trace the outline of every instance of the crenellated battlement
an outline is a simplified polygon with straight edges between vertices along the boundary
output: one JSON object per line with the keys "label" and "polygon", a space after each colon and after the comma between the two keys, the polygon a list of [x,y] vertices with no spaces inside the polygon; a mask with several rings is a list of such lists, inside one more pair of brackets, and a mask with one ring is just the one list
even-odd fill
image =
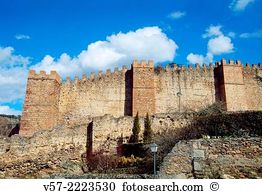
{"label": "crenellated battlement", "polygon": [[[138,60],[134,60],[131,65],[131,68],[154,68],[155,74],[171,73],[175,76],[179,76],[179,74],[188,77],[190,80],[191,75],[193,79],[196,76],[201,77],[201,76],[205,77],[208,75],[213,75],[214,69],[223,66],[243,66],[243,74],[256,74],[258,69],[262,69],[261,63],[249,65],[249,64],[243,65],[240,60],[227,60],[223,59],[214,63],[200,65],[198,63],[194,65],[190,64],[186,66],[183,64],[178,64],[174,63],[163,66],[159,63],[155,68],[152,60],[147,61],[141,60],[140,64]],[[67,77],[65,83],[70,84],[84,83],[88,82],[96,84],[97,82],[101,82],[101,80],[105,80],[109,81],[125,75],[126,71],[131,70],[125,65],[120,69],[116,66],[113,72],[111,69],[108,69],[104,72],[100,70],[98,73],[92,72],[88,76],[84,73],[80,79],[77,75],[74,79]],[[40,78],[44,78],[48,79],[48,76],[55,77],[53,76],[52,73],[58,75],[56,72],[52,71],[51,75],[46,75],[45,71],[40,71],[40,74],[35,74],[35,70],[30,70],[29,77],[33,77],[35,79]]]}
{"label": "crenellated battlement", "polygon": [[146,60],[141,60],[140,64],[138,61],[139,60],[134,60],[132,64],[132,67],[137,68],[148,68],[146,67],[151,68],[155,67],[154,66],[154,64],[153,60],[149,60],[147,63]]}
{"label": "crenellated battlement", "polygon": [[41,69],[40,73],[36,73],[36,71],[34,70],[29,70],[29,74],[28,79],[35,79],[50,80],[55,80],[59,83],[63,82],[62,81],[62,80],[58,73],[57,72],[52,70],[49,75],[48,73],[47,75],[46,71],[42,71]]}
{"label": "crenellated battlement", "polygon": [[127,70],[128,70],[127,66],[124,65],[120,70],[117,66],[112,73],[111,69],[107,69],[106,72],[99,70],[98,73],[93,72],[92,71],[88,77],[86,74],[83,74],[81,78],[80,78],[77,76],[74,77],[74,79],[72,79],[68,76],[67,78],[66,76],[65,84],[71,84],[91,82],[95,84],[98,80],[99,83],[99,81],[107,79],[108,80],[112,79],[112,80],[120,76],[124,76]]}
{"label": "crenellated battlement", "polygon": [[[152,60],[147,61],[141,60],[140,64],[138,60],[134,60],[131,65],[131,67],[140,68],[154,68],[156,74],[161,74],[166,72],[168,73],[181,74],[181,73],[185,76],[192,76],[196,75],[205,76],[209,73],[209,74],[213,72],[214,68],[217,68],[221,66],[243,66],[243,74],[256,74],[258,70],[262,70],[262,66],[261,63],[251,65],[247,63],[246,65],[242,64],[240,60],[227,60],[223,59],[220,61],[218,61],[214,64],[210,63],[209,65],[203,64],[204,65],[196,64],[194,65],[190,64],[186,66],[183,64],[179,65],[175,63],[171,64],[167,64],[165,67],[160,64],[158,64],[155,68]],[[116,78],[125,75],[126,71],[130,70],[125,64],[120,70],[117,66],[112,73],[111,69],[109,69],[104,72],[100,70],[99,73],[91,72],[89,76],[83,74],[81,78],[76,75],[73,80],[69,77],[66,77],[65,84],[73,84],[89,82],[94,82],[106,79],[108,80]],[[37,74],[35,70],[30,70],[29,73],[28,79],[47,79],[55,80],[59,83],[61,83],[62,79],[56,71],[51,71],[50,74],[47,74],[46,71],[41,71]]]}
{"label": "crenellated battlement", "polygon": [[261,63],[255,64],[249,65],[251,64],[246,63],[245,65],[240,62],[242,61],[238,60],[234,61],[235,60],[228,60],[228,62],[224,59],[222,59],[222,60],[215,63],[216,65],[216,67],[223,65],[221,66],[241,66],[245,69],[257,69],[262,68],[261,65]]}
{"label": "crenellated battlement", "polygon": [[169,64],[164,67],[160,65],[158,65],[155,69],[155,74],[158,75],[162,75],[169,74],[173,76],[174,77],[178,77],[182,76],[186,79],[193,79],[197,77],[202,78],[200,77],[206,78],[204,77],[209,77],[213,75],[214,67],[214,65],[213,64],[205,65],[207,64],[199,65],[201,64],[196,64],[194,65],[190,64],[187,66],[186,66],[183,64],[180,65],[176,64]]}
{"label": "crenellated battlement", "polygon": [[246,74],[253,75],[255,76],[258,72],[258,70],[262,70],[262,68],[261,63],[255,64],[249,65],[251,64],[245,63],[247,64],[242,64],[240,60],[235,60],[237,61],[232,60],[228,60],[228,62],[224,59],[223,58],[220,62],[216,62],[216,66],[215,67],[217,68],[221,66],[223,66],[242,67],[243,72],[244,76]]}
{"label": "crenellated battlement", "polygon": [[261,63],[257,64],[247,64],[243,65],[239,59],[235,61],[223,59],[212,64],[203,64],[188,65],[172,63],[164,66],[155,64],[152,60],[147,61],[143,60],[134,60],[129,69],[126,65],[121,68],[116,67],[113,71],[110,69],[94,73],[79,75],[73,78],[67,77],[62,84],[61,78],[56,71],[52,71],[48,75],[44,70],[37,73],[33,70],[29,70],[26,95],[22,118],[22,122],[21,131],[22,135],[30,135],[37,130],[51,128],[58,124],[63,124],[70,125],[78,124],[87,118],[109,114],[118,117],[126,115],[134,116],[138,112],[142,116],[149,114],[190,111],[196,111],[212,104],[218,101],[223,101],[227,111],[262,110],[262,103],[261,99],[262,93],[261,85],[262,69]]}
{"label": "crenellated battlement", "polygon": [[262,71],[262,67],[260,63],[256,64],[253,64],[251,65],[247,63],[246,65],[243,65],[244,74],[257,74],[257,73],[259,70]]}

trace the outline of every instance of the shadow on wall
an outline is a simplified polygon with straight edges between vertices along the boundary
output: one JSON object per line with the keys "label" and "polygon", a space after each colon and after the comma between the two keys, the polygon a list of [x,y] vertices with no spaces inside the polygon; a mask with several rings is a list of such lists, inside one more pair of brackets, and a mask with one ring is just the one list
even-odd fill
{"label": "shadow on wall", "polygon": [[87,127],[87,136],[86,145],[86,149],[87,157],[92,155],[93,151],[93,121],[89,123]]}
{"label": "shadow on wall", "polygon": [[223,73],[221,68],[215,68],[214,71],[215,87],[215,94],[216,102],[226,101],[225,100],[225,91],[222,86],[223,86],[223,81],[222,81],[224,78]]}
{"label": "shadow on wall", "polygon": [[127,116],[132,116],[132,72],[133,71],[130,70],[126,71],[125,76],[125,98],[124,111],[124,115]]}

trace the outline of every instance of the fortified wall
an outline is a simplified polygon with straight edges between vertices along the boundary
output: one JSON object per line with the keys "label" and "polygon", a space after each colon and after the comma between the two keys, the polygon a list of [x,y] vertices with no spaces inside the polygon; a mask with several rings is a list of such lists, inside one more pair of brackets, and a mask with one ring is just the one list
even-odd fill
{"label": "fortified wall", "polygon": [[159,178],[177,178],[216,179],[229,179],[250,178],[257,179],[262,177],[261,168],[262,170],[262,142],[260,136],[255,138],[232,138],[210,139],[201,139],[186,141],[180,141],[165,158],[160,168],[158,175]]}
{"label": "fortified wall", "polygon": [[26,94],[21,121],[20,134],[24,136],[31,136],[35,131],[43,129],[50,129],[57,125],[62,125],[75,126],[83,123],[87,123],[94,117],[109,114],[115,117],[119,117],[128,115],[133,116],[138,112],[140,116],[144,116],[148,113],[151,115],[161,113],[167,113],[193,111],[200,109],[219,101],[224,102],[227,111],[262,110],[262,67],[260,64],[243,66],[239,60],[235,62],[231,60],[227,63],[225,59],[214,64],[193,67],[189,65],[186,69],[184,65],[179,66],[176,64],[168,65],[164,68],[160,66],[154,67],[153,61],[137,63],[138,61],[133,62],[130,70],[123,66],[121,70],[116,69],[112,73],[109,69],[105,73],[99,72],[97,76],[93,73],[88,77],[84,74],[81,80],[77,77],[72,81],[69,77],[64,83],[57,73],[53,71],[49,74],[41,70],[38,75],[34,70],[30,70],[28,78]]}

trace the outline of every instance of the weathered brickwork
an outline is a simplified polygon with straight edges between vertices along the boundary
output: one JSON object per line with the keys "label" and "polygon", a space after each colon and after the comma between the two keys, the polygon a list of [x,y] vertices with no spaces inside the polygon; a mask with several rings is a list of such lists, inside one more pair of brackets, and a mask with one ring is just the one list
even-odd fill
{"label": "weathered brickwork", "polygon": [[[115,118],[110,115],[108,115],[101,117],[96,117],[92,119],[92,125],[90,130],[92,130],[92,139],[93,137],[92,146],[92,152],[98,152],[102,150],[107,153],[116,153],[118,145],[119,140],[123,141],[123,143],[127,143],[132,133],[132,129],[134,120],[133,117],[129,116]],[[179,128],[187,126],[191,122],[193,118],[193,114],[181,114],[178,113],[174,114],[157,114],[151,117],[150,118],[151,122],[151,126],[153,130],[156,134],[170,129],[175,130]],[[144,117],[140,117],[139,122],[140,120],[140,126],[142,131],[144,131]],[[141,141],[143,138],[143,134],[141,131],[139,138]]]}
{"label": "weathered brickwork", "polygon": [[57,73],[53,71],[48,75],[42,71],[38,74],[31,70],[28,78],[26,95],[21,122],[20,134],[30,136],[34,132],[41,129],[50,129],[57,125],[75,126],[91,121],[93,117],[109,114],[116,117],[127,116],[133,116],[138,112],[140,116],[144,116],[147,112],[151,115],[159,113],[169,113],[191,111],[195,111],[205,107],[217,101],[224,101],[227,111],[262,110],[262,101],[260,100],[262,96],[262,69],[261,65],[257,65],[243,67],[240,61],[226,63],[225,59],[217,62],[215,66],[197,65],[193,67],[189,65],[187,68],[173,64],[164,68],[160,67],[154,68],[153,61],[146,62],[144,61],[139,62],[134,61],[129,71],[125,65],[121,70],[115,69],[114,73],[107,69],[106,73],[99,72],[99,75],[92,74],[88,77],[84,75],[81,80],[77,77],[73,80],[67,79],[63,84]]}
{"label": "weathered brickwork", "polygon": [[236,138],[206,139],[202,139],[187,141],[180,141],[165,158],[159,170],[159,178],[261,178],[262,176],[261,170],[262,162],[262,139],[258,137],[256,138]]}
{"label": "weathered brickwork", "polygon": [[155,92],[154,71],[154,66],[153,61],[149,61],[148,65],[145,61],[141,61],[141,65],[136,61],[135,60],[132,66],[133,78],[133,84],[132,97],[133,101],[132,108],[132,114],[133,116],[137,113],[142,116],[145,116],[147,113],[151,115],[155,114]]}
{"label": "weathered brickwork", "polygon": [[244,87],[246,95],[246,101],[248,110],[261,110],[262,104],[262,68],[261,63],[259,67],[255,65],[251,66],[248,64],[243,68],[244,86]]}
{"label": "weathered brickwork", "polygon": [[243,76],[243,67],[239,61],[238,60],[235,64],[231,59],[227,65],[226,60],[222,60],[220,65],[219,63],[218,66],[215,72],[216,72],[216,76],[220,83],[219,84],[219,90],[221,94],[222,95],[217,95],[221,97],[221,100],[225,102],[226,110],[231,111],[241,111],[248,110],[247,100],[248,100],[245,89],[244,81]]}
{"label": "weathered brickwork", "polygon": [[77,77],[72,81],[69,79],[67,79],[66,83],[62,84],[61,88],[59,104],[59,123],[63,124],[66,123],[70,125],[78,124],[84,122],[89,118],[96,116],[102,116],[106,114],[110,114],[117,117],[125,115],[131,115],[131,75],[130,77],[131,71],[124,66],[120,72],[117,68],[113,73],[108,70],[106,74],[102,74],[101,71],[98,75],[92,74],[88,79],[85,75],[81,80]]}
{"label": "weathered brickwork", "polygon": [[161,67],[157,67],[155,79],[156,83],[156,113],[181,112],[190,111],[194,111],[207,106],[215,102],[215,92],[214,79],[213,66],[207,67],[205,64],[202,68],[198,65],[193,69],[191,65],[186,69],[183,65],[179,68],[175,63],[172,68],[168,66],[164,69]]}
{"label": "weathered brickwork", "polygon": [[50,75],[47,75],[45,71],[40,71],[40,74],[36,74],[35,71],[31,70],[28,77],[26,94],[23,111],[21,119],[21,127],[20,134],[24,136],[28,136],[32,135],[35,131],[43,129],[49,129],[55,126],[58,122],[59,108],[58,104],[61,84],[61,79],[59,75],[55,71],[51,71]]}
{"label": "weathered brickwork", "polygon": [[[115,118],[110,115],[105,115],[105,116],[92,118],[92,121],[86,121],[84,124],[72,127],[64,126],[60,126],[54,127],[51,131],[45,130],[34,133],[32,137],[22,137],[19,135],[14,135],[10,138],[4,137],[0,137],[0,178],[45,178],[52,174],[61,173],[79,175],[83,174],[83,170],[85,165],[83,155],[88,152],[90,148],[89,133],[89,127],[94,132],[91,136],[93,140],[92,152],[94,153],[103,151],[103,153],[112,154],[118,153],[118,142],[121,137],[125,143],[130,137],[134,119],[130,116]],[[168,129],[174,129],[182,127],[189,123],[193,116],[192,114],[177,114],[162,114],[151,117],[152,128],[155,133]],[[141,130],[144,130],[144,119],[140,117]],[[142,132],[140,138],[142,140]]]}

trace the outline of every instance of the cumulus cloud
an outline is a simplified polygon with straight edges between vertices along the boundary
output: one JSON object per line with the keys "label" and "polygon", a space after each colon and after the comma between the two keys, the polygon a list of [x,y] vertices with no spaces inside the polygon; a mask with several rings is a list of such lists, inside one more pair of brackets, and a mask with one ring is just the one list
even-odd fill
{"label": "cumulus cloud", "polygon": [[21,113],[22,112],[11,108],[8,106],[0,106],[0,114],[11,115],[20,115]]}
{"label": "cumulus cloud", "polygon": [[80,52],[78,56],[74,57],[70,57],[68,54],[64,53],[56,60],[51,55],[46,55],[43,60],[31,67],[32,69],[49,71],[52,70],[57,70],[62,77],[72,75],[78,74],[88,70],[95,70],[115,67],[117,66],[121,66],[125,64],[131,64],[132,60],[137,59],[139,60],[144,59],[151,59],[155,61],[155,62],[172,61],[176,53],[177,45],[173,40],[168,38],[164,32],[158,27],[154,26],[155,27],[147,27],[125,33],[120,32],[120,33],[111,35],[107,37],[105,41],[97,41],[88,45],[86,49]]}
{"label": "cumulus cloud", "polygon": [[2,103],[6,102],[10,102],[14,100],[21,99],[23,98],[25,91],[25,86],[26,82],[27,72],[28,71],[27,66],[30,62],[30,59],[27,57],[22,57],[24,56],[14,54],[14,48],[10,47],[0,47],[0,102]]}
{"label": "cumulus cloud", "polygon": [[50,55],[46,55],[41,61],[33,66],[29,67],[32,69],[37,70],[35,71],[45,70],[46,72],[50,72],[51,70],[55,70],[64,78],[67,76],[72,76],[80,74],[81,70],[81,66],[77,63],[76,59],[71,59],[71,58],[68,54],[64,53],[56,60],[51,56]]}
{"label": "cumulus cloud", "polygon": [[35,64],[31,64],[30,58],[16,54],[13,47],[0,47],[0,113],[5,114],[17,114],[21,113],[5,105],[5,103],[12,102],[18,100],[23,100],[25,92],[26,82],[28,74],[29,65],[30,65],[30,69],[51,71],[52,70],[57,70],[62,77],[78,75],[95,70],[109,68],[131,64],[132,60],[137,59],[139,60],[144,59],[152,59],[156,62],[172,61],[178,48],[177,44],[173,40],[168,38],[166,34],[160,28],[155,26],[156,27],[147,27],[124,33],[122,32],[108,36],[105,40],[94,42],[88,45],[86,49],[82,50],[77,56],[71,57],[67,53],[63,53],[60,57],[56,59],[50,55],[46,55],[42,60]]}
{"label": "cumulus cloud", "polygon": [[209,63],[213,61],[213,55],[209,53],[208,52],[206,56],[205,56],[197,54],[190,53],[187,57],[187,59],[190,63],[195,64],[202,64],[206,63],[205,64]]}
{"label": "cumulus cloud", "polygon": [[174,19],[178,19],[184,17],[186,14],[186,12],[182,11],[175,11],[171,13],[168,15],[169,18]]}
{"label": "cumulus cloud", "polygon": [[217,36],[223,35],[222,31],[221,33],[221,27],[223,26],[219,25],[215,26],[212,25],[204,31],[207,32],[203,34],[202,37],[205,38]]}
{"label": "cumulus cloud", "polygon": [[218,55],[226,53],[230,53],[233,52],[233,47],[234,49],[233,43],[231,41],[230,37],[224,36],[225,35],[221,35],[214,38],[211,38],[208,42],[208,52],[214,55]]}
{"label": "cumulus cloud", "polygon": [[262,30],[257,30],[259,31],[248,33],[243,33],[238,36],[241,38],[262,38]]}
{"label": "cumulus cloud", "polygon": [[229,6],[229,8],[233,10],[234,11],[241,11],[245,10],[247,6],[255,1],[256,0],[233,0]]}
{"label": "cumulus cloud", "polygon": [[8,68],[16,66],[26,65],[30,63],[30,58],[28,57],[24,57],[20,55],[13,55],[14,49],[13,47],[0,47],[0,68],[3,67]]}
{"label": "cumulus cloud", "polygon": [[[221,30],[222,26],[219,25],[215,26],[212,25],[204,31],[206,32],[201,36],[204,38],[209,38],[207,46],[207,52],[206,56],[199,54],[190,53],[187,57],[187,60],[191,63],[201,63],[199,64],[205,63],[209,63],[213,61],[214,54],[215,55],[219,55],[233,52],[234,46],[232,42],[230,37],[225,35],[224,34]],[[231,34],[234,32],[230,32]]]}
{"label": "cumulus cloud", "polygon": [[187,60],[191,63],[196,64],[196,63],[203,64],[204,62],[204,58],[206,58],[202,55],[200,55],[191,53],[187,56]]}
{"label": "cumulus cloud", "polygon": [[21,67],[16,67],[18,68],[6,69],[1,68],[0,71],[0,102],[4,103],[5,102],[10,102],[19,99],[23,99],[25,91],[26,81],[28,69]]}
{"label": "cumulus cloud", "polygon": [[27,40],[31,38],[29,35],[21,34],[17,34],[16,36],[15,34],[15,39],[20,40]]}

